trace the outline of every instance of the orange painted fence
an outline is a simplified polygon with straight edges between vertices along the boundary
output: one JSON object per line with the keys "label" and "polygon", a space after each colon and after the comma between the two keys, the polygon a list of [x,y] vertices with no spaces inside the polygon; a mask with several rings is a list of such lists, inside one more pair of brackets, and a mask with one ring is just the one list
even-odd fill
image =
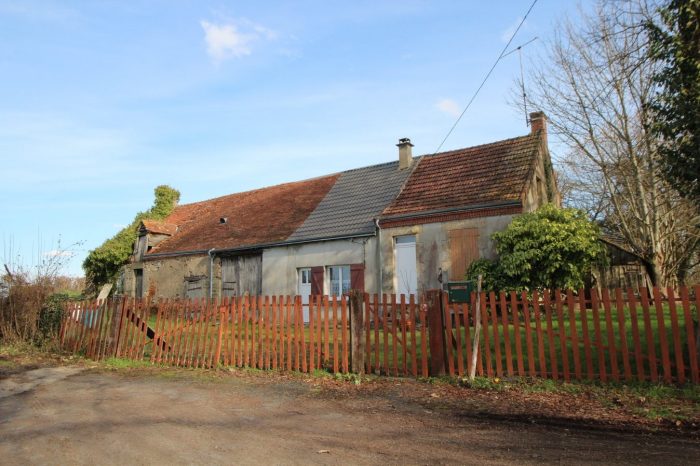
{"label": "orange painted fence", "polygon": [[692,295],[685,286],[677,292],[669,287],[663,295],[659,289],[642,289],[638,295],[631,290],[595,290],[536,292],[482,293],[478,310],[474,293],[469,304],[449,304],[444,294],[442,306],[446,345],[446,372],[452,376],[470,374],[476,318],[479,312],[482,327],[476,361],[476,375],[492,377],[538,377],[558,380],[643,381],[673,383],[700,382],[698,366],[698,309],[700,305],[700,286],[695,286]]}
{"label": "orange painted fence", "polygon": [[358,359],[365,372],[393,376],[468,375],[470,367],[478,311],[482,327],[477,351],[476,374],[491,377],[513,377],[530,376],[565,380],[644,381],[671,383],[700,383],[698,367],[698,309],[700,305],[700,285],[692,289],[642,290],[638,295],[629,290],[593,290],[541,292],[482,293],[478,310],[474,292],[469,303],[450,303],[446,293],[432,290],[432,297],[361,294],[358,316],[363,343],[352,355],[350,298],[310,297],[307,323],[299,296],[247,296],[214,301],[161,300],[156,302],[128,299],[72,303],[67,307],[60,334],[63,348],[97,360],[112,357],[149,361],[153,363],[185,367],[235,366],[310,372],[318,369],[338,373],[349,373],[353,356]]}

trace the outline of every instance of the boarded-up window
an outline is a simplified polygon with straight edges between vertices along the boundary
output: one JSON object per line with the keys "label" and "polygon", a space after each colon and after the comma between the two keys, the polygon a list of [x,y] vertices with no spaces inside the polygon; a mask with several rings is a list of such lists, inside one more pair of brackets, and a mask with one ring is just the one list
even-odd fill
{"label": "boarded-up window", "polygon": [[186,298],[191,299],[202,298],[205,296],[204,289],[204,276],[190,276],[185,278],[185,294]]}
{"label": "boarded-up window", "polygon": [[479,236],[477,228],[467,228],[463,229],[449,230],[449,241],[451,264],[449,275],[450,280],[455,281],[460,281],[465,279],[465,275],[471,262],[479,258],[478,241]]}

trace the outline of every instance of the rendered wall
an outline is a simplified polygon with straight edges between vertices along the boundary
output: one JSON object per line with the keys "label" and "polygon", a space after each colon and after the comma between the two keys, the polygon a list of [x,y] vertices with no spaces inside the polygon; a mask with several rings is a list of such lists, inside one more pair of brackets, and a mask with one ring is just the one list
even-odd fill
{"label": "rendered wall", "polygon": [[293,295],[297,293],[297,272],[299,268],[338,265],[365,264],[365,289],[369,292],[376,292],[377,287],[376,248],[376,241],[375,237],[346,240],[338,240],[318,242],[267,249],[263,251],[263,295]]}
{"label": "rendered wall", "polygon": [[394,237],[402,235],[416,235],[416,249],[418,292],[443,287],[438,278],[442,276],[443,284],[448,281],[451,265],[449,238],[449,231],[453,229],[472,228],[477,228],[479,232],[478,245],[479,257],[491,259],[496,257],[495,245],[491,238],[492,233],[505,229],[516,215],[504,215],[452,221],[441,223],[431,223],[419,225],[387,228],[381,230],[382,277],[382,293],[395,293],[397,289],[395,274],[395,264]]}

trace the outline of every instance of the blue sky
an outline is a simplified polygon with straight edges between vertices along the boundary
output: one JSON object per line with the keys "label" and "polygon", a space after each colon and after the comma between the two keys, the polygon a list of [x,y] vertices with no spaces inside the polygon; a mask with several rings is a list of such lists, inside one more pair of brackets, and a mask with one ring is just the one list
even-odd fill
{"label": "blue sky", "polygon": [[[396,141],[401,137],[411,137],[415,154],[434,152],[530,5],[531,0],[479,2],[463,1],[307,1],[281,2],[133,1],[69,2],[0,0],[0,233],[4,262],[22,263],[29,266],[55,252],[59,238],[64,247],[79,242],[65,272],[79,276],[84,255],[152,204],[154,186],[166,183],[180,190],[182,203],[397,159]],[[504,58],[443,149],[458,148],[525,134],[524,116],[508,104],[519,69],[517,53]],[[513,44],[541,37],[526,48],[526,56],[539,53],[560,17],[577,12],[573,1],[539,0]]]}

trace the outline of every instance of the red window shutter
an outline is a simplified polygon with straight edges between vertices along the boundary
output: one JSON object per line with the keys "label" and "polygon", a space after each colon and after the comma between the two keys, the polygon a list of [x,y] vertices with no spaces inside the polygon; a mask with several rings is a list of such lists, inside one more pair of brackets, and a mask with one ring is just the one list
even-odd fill
{"label": "red window shutter", "polygon": [[351,285],[351,289],[354,289],[363,291],[365,290],[364,281],[364,264],[352,264],[350,267]]}
{"label": "red window shutter", "polygon": [[311,295],[323,295],[324,269],[321,265],[320,267],[311,267]]}

